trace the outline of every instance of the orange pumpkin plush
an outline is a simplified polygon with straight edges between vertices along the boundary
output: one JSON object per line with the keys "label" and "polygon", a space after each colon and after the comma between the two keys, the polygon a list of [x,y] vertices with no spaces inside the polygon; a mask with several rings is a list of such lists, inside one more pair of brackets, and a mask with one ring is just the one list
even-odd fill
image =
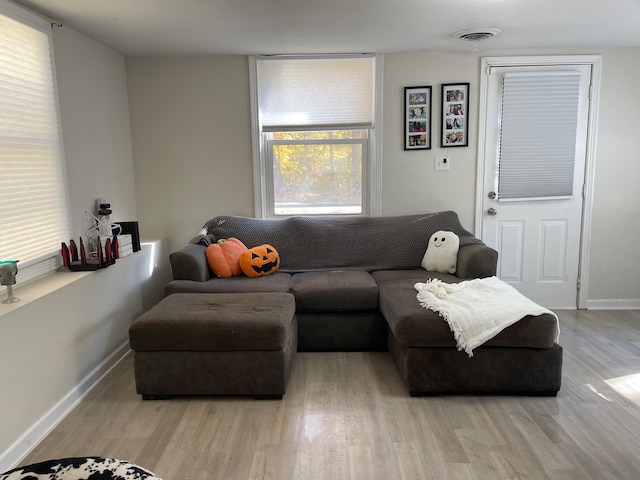
{"label": "orange pumpkin plush", "polygon": [[249,277],[256,277],[268,275],[275,272],[279,269],[280,263],[279,255],[275,248],[268,244],[264,244],[250,249],[248,249],[241,254],[240,259],[240,266],[245,275]]}
{"label": "orange pumpkin plush", "polygon": [[248,249],[239,239],[233,237],[228,239],[220,239],[217,243],[209,245],[206,250],[205,254],[209,267],[216,276],[223,278],[242,275],[242,270],[239,261],[241,254]]}

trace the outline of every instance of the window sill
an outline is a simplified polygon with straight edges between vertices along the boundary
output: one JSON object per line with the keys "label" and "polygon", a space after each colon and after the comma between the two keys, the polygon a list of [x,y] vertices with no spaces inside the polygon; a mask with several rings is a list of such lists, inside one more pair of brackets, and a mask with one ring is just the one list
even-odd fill
{"label": "window sill", "polygon": [[24,284],[20,286],[20,279],[18,274],[18,282],[13,288],[14,297],[21,299],[14,303],[5,304],[1,302],[7,299],[7,293],[5,289],[0,293],[0,318],[18,310],[51,294],[67,287],[92,275],[99,275],[110,270],[125,266],[136,258],[140,258],[139,255],[143,255],[146,261],[142,261],[146,272],[148,264],[148,276],[150,277],[158,266],[162,240],[154,240],[142,241],[142,251],[130,255],[118,260],[115,265],[111,266],[104,270],[100,270],[84,272],[74,272],[64,269],[60,269],[47,275]]}
{"label": "window sill", "polygon": [[5,301],[7,297],[6,291],[0,295],[0,317],[17,310],[51,293],[78,281],[96,272],[73,272],[66,270],[59,270],[23,285],[18,284],[13,287],[13,296],[21,300],[14,303],[5,304],[1,302]]}

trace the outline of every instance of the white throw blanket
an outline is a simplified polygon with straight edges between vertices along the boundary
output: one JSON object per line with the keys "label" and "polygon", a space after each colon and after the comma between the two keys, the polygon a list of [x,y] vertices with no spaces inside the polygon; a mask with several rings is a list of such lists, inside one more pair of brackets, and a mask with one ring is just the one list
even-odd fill
{"label": "white throw blanket", "polygon": [[438,313],[447,321],[457,343],[458,350],[463,350],[471,357],[474,349],[499,333],[525,316],[530,315],[552,314],[558,320],[554,313],[530,300],[506,283],[494,276],[486,278],[469,280],[454,284],[449,284],[437,279],[431,279],[424,283],[416,283],[414,287],[418,291],[417,298],[421,305]]}

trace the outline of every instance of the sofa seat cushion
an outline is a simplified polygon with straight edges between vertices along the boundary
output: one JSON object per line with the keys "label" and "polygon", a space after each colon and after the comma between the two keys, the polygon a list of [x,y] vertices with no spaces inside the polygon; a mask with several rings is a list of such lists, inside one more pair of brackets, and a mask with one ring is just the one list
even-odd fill
{"label": "sofa seat cushion", "polygon": [[206,294],[189,293],[170,295],[136,320],[130,327],[129,332],[130,345],[133,351],[230,351],[281,350],[284,346],[295,315],[295,302],[293,296],[287,293]]}
{"label": "sofa seat cushion", "polygon": [[[417,292],[414,288],[415,279],[389,280],[380,285],[380,311],[385,318],[391,331],[400,345],[407,347],[456,347],[455,339],[447,323],[439,314],[421,306],[416,297]],[[555,342],[557,327],[556,318],[549,314],[537,316],[527,316],[504,330],[484,344],[482,346],[509,347],[550,348]],[[444,281],[449,281],[446,274],[431,275],[431,278],[439,278]]]}
{"label": "sofa seat cushion", "polygon": [[214,277],[202,282],[189,280],[175,280],[169,283],[165,288],[165,296],[176,293],[240,293],[263,292],[275,292],[288,293],[291,279],[291,274],[287,273],[277,272],[271,275],[253,278],[242,276],[223,278]]}
{"label": "sofa seat cushion", "polygon": [[369,272],[364,271],[342,270],[340,271],[312,272],[297,273],[292,276],[290,288],[290,292],[295,296],[297,312],[309,312],[320,311],[324,312],[337,311],[347,311],[370,310],[378,307],[378,290],[376,282]]}

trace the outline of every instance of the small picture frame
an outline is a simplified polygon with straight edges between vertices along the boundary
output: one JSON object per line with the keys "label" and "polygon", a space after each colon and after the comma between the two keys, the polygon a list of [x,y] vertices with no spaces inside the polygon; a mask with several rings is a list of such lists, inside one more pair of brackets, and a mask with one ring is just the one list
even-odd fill
{"label": "small picture frame", "polygon": [[405,87],[404,124],[404,150],[410,150],[431,149],[431,146],[432,86],[423,86],[421,87]]}
{"label": "small picture frame", "polygon": [[468,146],[468,131],[469,83],[457,83],[453,84],[442,84],[441,99],[441,147],[455,147]]}

